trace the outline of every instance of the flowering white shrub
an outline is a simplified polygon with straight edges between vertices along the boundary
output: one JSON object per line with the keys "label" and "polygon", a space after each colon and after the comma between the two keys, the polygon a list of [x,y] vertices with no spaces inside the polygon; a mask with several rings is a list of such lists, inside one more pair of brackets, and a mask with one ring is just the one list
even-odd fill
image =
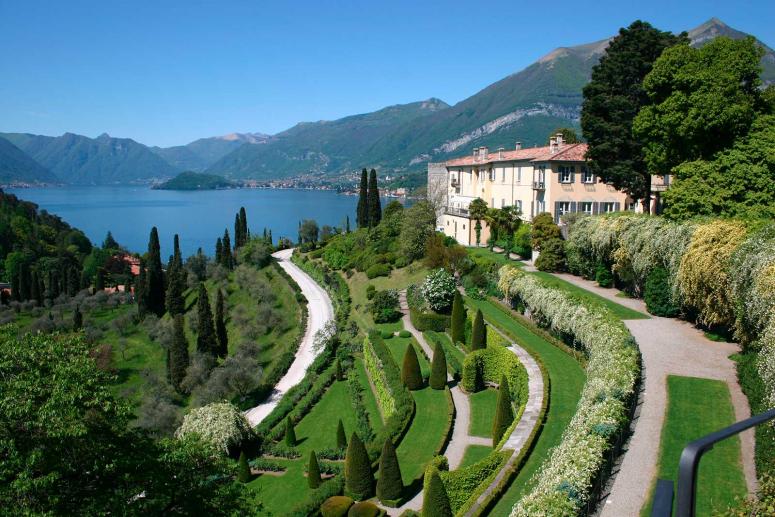
{"label": "flowering white shrub", "polygon": [[421,290],[422,295],[430,308],[437,312],[445,311],[451,307],[456,287],[456,282],[453,276],[444,269],[441,268],[429,274],[422,285]]}
{"label": "flowering white shrub", "polygon": [[236,406],[227,402],[214,403],[198,408],[192,409],[184,418],[182,424],[175,434],[177,438],[193,433],[197,434],[206,442],[210,443],[219,450],[227,453],[230,446],[239,446],[243,441],[252,437],[253,431],[245,417]]}
{"label": "flowering white shrub", "polygon": [[540,280],[513,267],[505,266],[500,271],[499,288],[509,297],[518,297],[533,313],[540,313],[554,331],[572,335],[588,355],[587,378],[575,415],[563,435],[561,443],[552,450],[542,469],[537,473],[535,486],[514,508],[512,515],[519,516],[546,515],[576,515],[589,499],[593,481],[604,466],[606,453],[612,446],[612,439],[629,424],[627,407],[632,401],[639,372],[639,353],[632,337],[624,325],[607,311],[598,307],[590,309],[573,296],[555,288],[544,285]]}
{"label": "flowering white shrub", "polygon": [[757,365],[758,372],[764,383],[766,392],[765,396],[769,403],[769,407],[775,407],[775,313],[761,339],[762,348],[759,354]]}

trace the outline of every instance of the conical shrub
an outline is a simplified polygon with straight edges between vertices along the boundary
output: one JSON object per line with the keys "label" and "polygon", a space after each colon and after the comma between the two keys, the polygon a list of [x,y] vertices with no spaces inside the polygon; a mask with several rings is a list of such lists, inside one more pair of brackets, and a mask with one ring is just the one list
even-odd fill
{"label": "conical shrub", "polygon": [[496,447],[504,434],[514,420],[514,415],[511,400],[510,390],[507,378],[503,374],[499,388],[496,407],[496,412],[493,424],[492,431],[493,447]]}
{"label": "conical shrub", "polygon": [[337,435],[336,439],[337,449],[341,450],[347,448],[347,440],[343,423],[341,419],[339,419],[337,430]]}
{"label": "conical shrub", "polygon": [[311,450],[310,453],[308,467],[307,472],[307,476],[308,484],[310,488],[314,489],[318,488],[321,484],[322,480],[318,463],[316,455],[314,450]]}
{"label": "conical shrub", "polygon": [[397,501],[401,497],[403,489],[402,477],[395,448],[390,438],[388,438],[383,447],[379,462],[379,474],[376,491],[378,498],[384,503],[391,501]]}
{"label": "conical shrub", "polygon": [[290,416],[286,418],[285,438],[285,444],[289,447],[295,447],[297,443],[297,440],[294,427],[292,422]]}
{"label": "conical shrub", "polygon": [[238,480],[243,483],[248,483],[251,479],[251,473],[249,465],[244,451],[241,451],[238,462]]}
{"label": "conical shrub", "polygon": [[465,332],[466,312],[464,302],[459,291],[456,290],[454,294],[451,318],[451,337],[454,344],[465,341]]}
{"label": "conical shrub", "polygon": [[486,332],[483,317],[481,310],[477,310],[473,324],[471,338],[471,350],[475,350],[484,349],[486,346]]}
{"label": "conical shrub", "polygon": [[438,341],[435,345],[431,367],[430,381],[429,383],[432,389],[441,390],[445,388],[447,383],[447,366],[445,354],[443,348]]}
{"label": "conical shrub", "polygon": [[438,470],[434,469],[425,488],[422,512],[422,517],[452,517],[453,515],[448,495],[439,474]]}
{"label": "conical shrub", "polygon": [[353,432],[350,438],[345,460],[345,490],[347,494],[357,500],[365,500],[372,496],[374,492],[374,476],[371,469],[371,466],[365,446],[357,434]]}
{"label": "conical shrub", "polygon": [[417,355],[413,345],[410,343],[407,347],[403,360],[401,374],[402,381],[409,390],[417,390],[423,388],[423,379]]}

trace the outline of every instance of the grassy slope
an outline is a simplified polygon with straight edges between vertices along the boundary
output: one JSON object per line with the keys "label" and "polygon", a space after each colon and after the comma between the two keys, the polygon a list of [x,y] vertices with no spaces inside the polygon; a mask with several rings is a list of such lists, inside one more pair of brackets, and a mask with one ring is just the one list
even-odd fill
{"label": "grassy slope", "polygon": [[[658,478],[677,480],[679,458],[683,449],[689,442],[734,423],[734,413],[727,384],[721,381],[677,376],[667,376],[668,402],[666,418],[661,435]],[[734,503],[735,497],[745,497],[747,490],[742,469],[739,437],[734,437],[718,443],[711,451],[704,455],[700,464],[697,493],[697,515],[707,515],[724,510]],[[644,508],[640,515],[649,515],[651,510],[651,497]]]}
{"label": "grassy slope", "polygon": [[497,397],[497,390],[493,389],[487,389],[482,391],[469,395],[469,399],[471,407],[471,420],[469,430],[469,435],[491,438],[493,421],[495,416]]}
{"label": "grassy slope", "polygon": [[[399,369],[403,363],[403,358],[409,344],[411,343],[415,350],[420,366],[421,371],[424,378],[428,379],[430,375],[430,365],[424,354],[423,350],[414,338],[402,338],[395,336],[384,341],[391,352]],[[378,328],[383,328],[383,326],[379,324]]]}
{"label": "grassy slope", "polygon": [[493,510],[491,515],[508,515],[515,502],[531,487],[530,479],[548,455],[550,449],[560,443],[562,433],[570,421],[575,411],[585,379],[585,373],[577,361],[544,339],[534,334],[516,320],[503,313],[489,301],[466,299],[471,306],[481,309],[486,319],[508,335],[512,336],[521,346],[542,360],[550,378],[550,402],[544,427],[536,442],[535,446],[525,464]]}
{"label": "grassy slope", "polygon": [[364,364],[362,359],[358,358],[355,365],[356,370],[360,383],[364,390],[363,395],[365,408],[368,414],[371,425],[375,433],[379,432],[384,427],[384,423],[374,394],[371,388]]}
{"label": "grassy slope", "polygon": [[485,458],[493,449],[490,447],[479,445],[469,445],[465,450],[464,456],[460,468],[462,468],[471,465]]}
{"label": "grassy slope", "polygon": [[398,457],[404,483],[408,484],[422,473],[426,464],[433,458],[434,452],[440,443],[447,425],[448,405],[444,390],[435,390],[428,387],[411,393],[417,406],[415,416],[407,433],[397,448]]}
{"label": "grassy slope", "polygon": [[447,357],[451,354],[458,360],[461,366],[464,364],[465,356],[464,352],[456,346],[452,346],[451,338],[444,332],[426,331],[423,333],[426,338],[426,340],[430,346],[434,346],[437,341],[442,343]]}

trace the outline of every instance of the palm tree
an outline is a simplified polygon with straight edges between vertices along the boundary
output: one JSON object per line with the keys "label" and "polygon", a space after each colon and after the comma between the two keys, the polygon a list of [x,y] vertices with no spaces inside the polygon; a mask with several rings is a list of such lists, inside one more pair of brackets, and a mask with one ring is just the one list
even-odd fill
{"label": "palm tree", "polygon": [[485,218],[490,226],[492,234],[491,243],[491,250],[500,235],[504,234],[506,240],[505,249],[507,254],[510,252],[513,235],[521,224],[521,211],[515,206],[506,206],[500,209],[488,208]]}
{"label": "palm tree", "polygon": [[471,218],[475,220],[476,242],[477,248],[480,244],[481,228],[482,230],[481,220],[486,218],[487,211],[487,204],[482,198],[477,198],[470,202],[468,209]]}

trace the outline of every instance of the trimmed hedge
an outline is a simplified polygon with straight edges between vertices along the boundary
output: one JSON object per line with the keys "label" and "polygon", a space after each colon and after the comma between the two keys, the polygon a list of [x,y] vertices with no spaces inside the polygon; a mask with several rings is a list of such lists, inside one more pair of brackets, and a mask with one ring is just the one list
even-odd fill
{"label": "trimmed hedge", "polygon": [[347,494],[357,500],[362,500],[367,499],[373,495],[375,482],[373,473],[371,469],[371,463],[367,452],[365,446],[356,433],[352,433],[347,451],[345,463],[345,489]]}
{"label": "trimmed hedge", "polygon": [[488,336],[488,345],[486,349],[469,353],[465,359],[461,384],[464,389],[469,392],[475,392],[481,390],[486,382],[499,383],[502,376],[506,376],[509,383],[511,398],[517,407],[523,405],[527,398],[527,372],[515,353],[506,348],[506,341],[489,324],[487,328]]}
{"label": "trimmed hedge", "polygon": [[341,495],[344,488],[344,476],[339,475],[328,480],[318,488],[313,490],[309,490],[306,499],[300,502],[287,513],[292,517],[307,517],[314,514],[319,511],[322,504],[333,496]]}
{"label": "trimmed hedge", "polygon": [[449,372],[455,380],[460,380],[463,372],[463,366],[457,358],[451,349],[452,346],[443,338],[433,331],[426,331],[425,335],[426,339],[434,345],[439,344],[444,348]]}
{"label": "trimmed hedge", "polygon": [[417,390],[422,388],[424,384],[422,375],[417,355],[412,343],[409,343],[404,355],[401,372],[401,378],[406,387],[411,390]]}
{"label": "trimmed hedge", "polygon": [[333,496],[328,499],[321,505],[320,510],[322,517],[341,517],[345,516],[350,508],[354,504],[354,500],[346,496]]}
{"label": "trimmed hedge", "polygon": [[451,316],[443,314],[435,313],[428,308],[423,299],[419,289],[416,285],[412,285],[407,288],[406,297],[410,312],[410,319],[414,327],[421,332],[428,330],[443,332],[451,325]]}
{"label": "trimmed hedge", "polygon": [[471,465],[453,471],[441,472],[441,478],[444,483],[450,502],[452,510],[456,515],[472,497],[473,493],[481,486],[485,487],[492,481],[511,455],[511,451],[493,451],[481,460]]}
{"label": "trimmed hedge", "polygon": [[431,364],[431,371],[429,380],[429,384],[432,389],[437,390],[444,389],[447,385],[447,364],[444,349],[440,343],[436,343]]}
{"label": "trimmed hedge", "polygon": [[362,501],[364,502],[359,502],[350,507],[348,513],[348,517],[378,517],[385,514],[384,512],[378,508],[375,504],[367,501]]}
{"label": "trimmed hedge", "polygon": [[379,462],[379,475],[377,483],[376,492],[377,496],[382,503],[391,506],[397,505],[402,495],[403,489],[403,485],[401,472],[395,448],[391,440],[386,440],[382,450]]}

